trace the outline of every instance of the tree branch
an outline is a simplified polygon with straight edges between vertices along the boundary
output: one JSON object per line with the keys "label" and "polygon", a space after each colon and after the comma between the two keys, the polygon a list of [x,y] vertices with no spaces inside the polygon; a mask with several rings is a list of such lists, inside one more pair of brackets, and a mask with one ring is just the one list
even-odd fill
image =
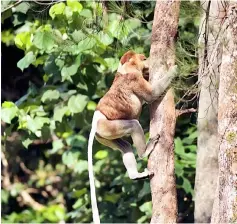
{"label": "tree branch", "polygon": [[23,2],[23,0],[18,0],[18,1],[11,5],[1,11],[1,13],[3,13],[12,8],[17,6],[19,4]]}
{"label": "tree branch", "polygon": [[182,115],[183,114],[195,112],[197,112],[197,109],[193,108],[187,108],[189,109],[184,109],[182,110],[176,109],[176,117],[178,117]]}
{"label": "tree branch", "polygon": [[[172,90],[169,90],[161,102],[157,101],[151,104],[150,109],[151,120],[150,125],[150,138],[159,134],[160,138],[154,150],[150,156],[148,162],[148,169],[154,172],[154,175],[151,180],[152,207],[153,205],[151,223],[176,223],[177,217],[177,202],[174,167],[174,138],[176,118],[174,98]],[[152,30],[152,41],[150,53],[150,82],[161,79],[163,75],[165,76],[167,72],[164,65],[165,65],[169,68],[175,64],[175,48],[174,43],[178,27],[179,9],[180,1],[176,0],[169,0],[163,1],[157,0]]]}
{"label": "tree branch", "polygon": [[[1,151],[1,156],[3,167],[3,180],[2,184],[3,188],[4,188],[9,191],[13,188],[14,184],[11,183],[10,178],[8,171],[8,162],[3,151]],[[44,206],[33,199],[29,193],[28,189],[24,189],[26,190],[22,190],[19,194],[21,197],[23,203],[31,207],[36,210],[40,210],[44,208],[46,206]]]}

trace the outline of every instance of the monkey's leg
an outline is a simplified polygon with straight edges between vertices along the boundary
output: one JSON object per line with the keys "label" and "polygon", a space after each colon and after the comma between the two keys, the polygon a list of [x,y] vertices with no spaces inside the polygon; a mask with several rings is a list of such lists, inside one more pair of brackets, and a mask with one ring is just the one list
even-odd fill
{"label": "monkey's leg", "polygon": [[153,175],[153,172],[151,172],[146,169],[145,168],[144,172],[139,173],[137,169],[137,164],[131,145],[126,141],[122,139],[115,139],[111,140],[103,138],[98,135],[96,135],[96,139],[102,144],[107,146],[113,149],[117,149],[121,151],[123,159],[123,162],[125,166],[129,176],[129,178],[135,180],[148,178],[149,176]]}
{"label": "monkey's leg", "polygon": [[109,139],[116,139],[120,138],[124,136],[131,135],[134,144],[137,150],[139,158],[143,158],[149,155],[153,149],[155,144],[158,142],[158,138],[151,139],[148,144],[147,146],[143,130],[138,120],[132,119],[134,120],[112,120],[102,119],[98,121],[97,132],[102,138]]}
{"label": "monkey's leg", "polygon": [[148,142],[144,153],[140,156],[138,156],[142,159],[149,156],[154,149],[156,144],[158,143],[160,136],[159,134],[153,138],[150,138]]}

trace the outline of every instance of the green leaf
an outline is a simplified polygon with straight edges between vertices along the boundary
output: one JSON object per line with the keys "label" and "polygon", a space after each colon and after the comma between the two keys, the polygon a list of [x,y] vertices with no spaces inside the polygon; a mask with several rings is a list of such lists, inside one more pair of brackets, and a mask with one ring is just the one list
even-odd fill
{"label": "green leaf", "polygon": [[83,53],[83,51],[91,49],[95,46],[96,46],[97,43],[95,39],[93,38],[87,37],[87,38],[83,40],[78,43],[78,47],[81,53],[82,51]]}
{"label": "green leaf", "polygon": [[7,190],[1,189],[1,202],[6,203],[8,203],[9,193]]}
{"label": "green leaf", "polygon": [[15,197],[26,187],[21,183],[14,183],[11,187],[10,192],[11,196]]}
{"label": "green leaf", "polygon": [[120,21],[117,19],[116,20],[112,20],[109,25],[108,27],[108,31],[113,35],[117,30],[119,26]]}
{"label": "green leaf", "polygon": [[47,59],[49,57],[47,55],[43,55],[43,56],[38,57],[34,63],[32,64],[37,67],[39,65],[43,65]]}
{"label": "green leaf", "polygon": [[[75,168],[79,162],[78,163],[79,152],[77,151],[69,150],[71,151],[67,151],[63,153],[62,159],[63,163],[69,167],[73,168],[72,167],[75,169]],[[84,162],[82,161],[80,160],[80,162]]]}
{"label": "green leaf", "polygon": [[151,213],[152,209],[152,205],[151,200],[150,202],[146,202],[142,205],[139,207],[140,211],[147,213]]}
{"label": "green leaf", "polygon": [[101,31],[102,32],[100,32],[97,34],[99,38],[100,41],[106,46],[107,46],[113,43],[113,37],[112,37],[106,33],[105,33]]}
{"label": "green leaf", "polygon": [[67,5],[75,12],[76,12],[80,13],[83,8],[83,7],[78,1],[72,0],[67,0]]}
{"label": "green leaf", "polygon": [[93,58],[93,62],[95,62],[105,66],[106,67],[108,67],[108,64],[106,62],[103,57],[95,56]]}
{"label": "green leaf", "polygon": [[16,36],[14,41],[15,41],[16,46],[20,49],[24,50],[28,50],[31,46],[32,45],[31,38],[31,33],[29,32],[20,32],[22,33],[18,33]]}
{"label": "green leaf", "polygon": [[73,197],[78,198],[87,193],[87,188],[84,188],[80,190],[73,191]]}
{"label": "green leaf", "polygon": [[26,2],[23,2],[21,3],[15,7],[15,12],[20,12],[24,14],[26,14],[30,7],[30,4]]}
{"label": "green leaf", "polygon": [[88,97],[84,95],[78,94],[79,95],[74,96],[76,95],[71,96],[68,102],[68,108],[70,109],[71,113],[78,113],[82,112],[87,104],[88,100]]}
{"label": "green leaf", "polygon": [[119,63],[119,59],[115,58],[106,58],[104,59],[108,65],[110,65],[108,68],[111,72],[115,72],[117,70]]}
{"label": "green leaf", "polygon": [[101,150],[99,151],[95,154],[95,158],[98,159],[103,159],[107,157],[108,156],[108,152],[105,150]]}
{"label": "green leaf", "polygon": [[23,71],[24,69],[30,67],[28,66],[36,60],[36,58],[32,51],[28,52],[19,62],[18,60],[17,67],[19,68]]}
{"label": "green leaf", "polygon": [[74,157],[72,153],[69,151],[67,151],[63,153],[62,158],[63,163],[68,166],[73,165],[74,161]]}
{"label": "green leaf", "polygon": [[141,199],[145,196],[149,194],[150,194],[151,190],[150,189],[150,184],[148,182],[144,182],[143,187],[140,191],[138,195],[138,199]]}
{"label": "green leaf", "polygon": [[2,108],[10,108],[15,107],[15,104],[13,102],[9,101],[4,101],[4,103],[2,103]]}
{"label": "green leaf", "polygon": [[184,147],[182,142],[180,138],[179,137],[175,139],[175,151],[178,155],[182,155],[181,156],[185,154]]}
{"label": "green leaf", "polygon": [[148,216],[146,215],[142,216],[140,216],[142,217],[138,219],[137,222],[138,223],[147,223],[145,222],[148,218]]}
{"label": "green leaf", "polygon": [[45,92],[44,93],[41,98],[41,101],[44,102],[48,100],[49,101],[50,101],[54,100],[59,99],[60,95],[59,91],[57,90],[48,90]]}
{"label": "green leaf", "polygon": [[54,141],[53,142],[52,144],[53,148],[50,152],[50,153],[54,154],[52,153],[56,153],[56,152],[64,147],[63,140],[62,139],[58,139]]}
{"label": "green leaf", "polygon": [[183,171],[184,167],[180,162],[176,160],[175,163],[175,172],[177,176],[182,176],[184,173],[184,169]]}
{"label": "green leaf", "polygon": [[190,182],[187,178],[183,177],[182,180],[183,178],[183,182],[182,186],[186,193],[190,193],[193,194],[193,190]]}
{"label": "green leaf", "polygon": [[141,21],[140,20],[135,18],[130,18],[132,19],[128,19],[126,20],[124,25],[130,30],[128,31],[133,31],[137,28],[141,26]]}
{"label": "green leaf", "polygon": [[67,145],[72,146],[70,147],[75,147],[84,148],[87,142],[87,139],[82,135],[75,135],[68,137],[66,140]]}
{"label": "green leaf", "polygon": [[74,64],[68,67],[64,66],[62,69],[61,73],[62,77],[62,82],[65,82],[63,81],[68,80],[72,82],[71,76],[72,76],[76,74],[78,69],[78,65]]}
{"label": "green leaf", "polygon": [[64,10],[66,6],[65,4],[61,2],[61,3],[54,4],[50,9],[49,12],[49,14],[51,17],[53,19],[59,15],[63,14]]}
{"label": "green leaf", "polygon": [[73,11],[72,10],[70,7],[66,6],[65,9],[64,14],[65,14],[67,18],[69,23],[72,22]]}
{"label": "green leaf", "polygon": [[81,160],[77,162],[75,167],[74,170],[76,172],[80,174],[83,173],[83,172],[88,170],[88,162],[85,160]]}
{"label": "green leaf", "polygon": [[57,65],[60,70],[62,69],[65,63],[65,61],[59,58],[56,58],[55,61],[56,66]]}
{"label": "green leaf", "polygon": [[27,127],[31,132],[36,134],[36,132],[42,128],[44,124],[49,124],[50,122],[49,118],[43,117],[37,117],[33,118],[28,115],[27,118]]}
{"label": "green leaf", "polygon": [[73,209],[77,209],[81,207],[83,204],[84,206],[84,199],[83,198],[79,198],[73,205],[73,207],[72,205]]}
{"label": "green leaf", "polygon": [[[18,110],[18,109],[13,103],[13,106],[11,107],[7,107],[2,109],[1,112],[1,118],[3,122],[10,124],[12,119],[15,117],[16,117]],[[5,107],[6,105],[8,103],[5,103]],[[8,106],[10,106],[9,104]],[[10,105],[10,102],[9,103]]]}
{"label": "green leaf", "polygon": [[81,64],[81,55],[80,54],[76,57],[75,62],[75,64],[79,67]]}
{"label": "green leaf", "polygon": [[34,140],[28,138],[24,140],[23,139],[22,143],[25,148],[29,148],[28,147],[33,141]]}
{"label": "green leaf", "polygon": [[45,207],[43,211],[42,209],[41,215],[47,220],[48,220],[53,223],[57,223],[60,222],[60,221],[65,219],[65,208],[60,205],[50,205],[46,207]]}
{"label": "green leaf", "polygon": [[73,39],[76,43],[78,43],[87,37],[86,34],[84,34],[82,30],[75,30],[71,35]]}
{"label": "green leaf", "polygon": [[114,204],[118,202],[118,201],[121,197],[121,194],[117,193],[119,194],[113,193],[105,193],[105,195],[103,199],[104,201],[108,201]]}
{"label": "green leaf", "polygon": [[80,13],[80,16],[82,16],[86,18],[92,18],[93,15],[92,14],[91,10],[87,9],[83,9]]}
{"label": "green leaf", "polygon": [[75,90],[70,90],[66,92],[61,93],[60,96],[64,101],[68,100],[70,96],[76,94],[77,92],[77,90],[73,89]]}
{"label": "green leaf", "polygon": [[33,44],[38,48],[45,51],[51,50],[53,48],[54,42],[53,34],[47,31],[40,31],[36,33],[33,40]]}
{"label": "green leaf", "polygon": [[53,119],[56,121],[62,122],[62,119],[63,117],[69,110],[67,106],[61,107],[57,107],[59,106],[55,107],[54,112]]}
{"label": "green leaf", "polygon": [[97,104],[93,101],[89,101],[87,105],[87,109],[93,111],[96,109]]}

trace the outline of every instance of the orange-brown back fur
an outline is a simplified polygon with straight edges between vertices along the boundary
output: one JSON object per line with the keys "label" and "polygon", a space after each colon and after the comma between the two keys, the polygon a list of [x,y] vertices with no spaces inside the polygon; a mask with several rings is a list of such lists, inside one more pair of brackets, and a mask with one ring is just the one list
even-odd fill
{"label": "orange-brown back fur", "polygon": [[[134,85],[135,84],[137,80],[137,76],[133,74],[129,74],[123,75],[119,73],[117,73],[115,77],[114,81],[110,89],[99,102],[97,106],[97,110],[98,110],[104,114],[109,120],[120,119],[133,119],[137,118],[140,114],[140,110],[141,106],[142,105],[134,105],[132,98],[131,100],[131,95],[134,95],[132,85]],[[134,107],[138,106],[138,109],[134,111]]]}
{"label": "orange-brown back fur", "polygon": [[141,54],[136,54],[133,52],[129,51],[122,57],[120,61],[122,65],[121,71],[123,74],[119,72],[116,74],[112,85],[108,92],[102,97],[97,106],[97,110],[103,113],[109,120],[122,119],[137,119],[141,112],[143,99],[141,96],[143,91],[148,91],[150,95],[149,89],[142,89],[143,83],[145,81],[143,77],[144,64],[145,56]]}

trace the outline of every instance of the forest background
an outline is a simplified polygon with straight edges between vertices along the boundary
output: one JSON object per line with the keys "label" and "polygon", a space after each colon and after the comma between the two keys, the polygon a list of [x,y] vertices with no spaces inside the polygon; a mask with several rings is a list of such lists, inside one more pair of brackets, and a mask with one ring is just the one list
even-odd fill
{"label": "forest background", "polygon": [[[106,2],[80,1],[68,0],[60,3],[46,3],[34,1],[2,1],[1,45],[2,49],[2,84],[1,95],[2,109],[1,113],[2,123],[2,187],[1,192],[2,214],[2,223],[34,222],[90,222],[92,218],[90,202],[87,163],[87,142],[93,113],[97,103],[111,85],[120,57],[129,49],[149,56],[152,24],[156,1]],[[151,194],[148,180],[135,182],[130,180],[121,161],[121,153],[94,142],[94,166],[101,222],[149,222],[152,214]],[[198,105],[199,89],[197,84],[198,78],[198,49],[199,29],[201,18],[201,6],[199,1],[181,1],[176,50],[176,60],[180,73],[178,78],[173,84],[175,95],[176,109],[192,108],[197,109]],[[188,113],[178,117],[175,133],[175,168],[178,205],[178,222],[194,222],[194,191],[197,143],[197,113]],[[149,136],[149,107],[145,105],[140,120],[148,140]],[[140,169],[146,167],[147,159],[137,162]]]}

